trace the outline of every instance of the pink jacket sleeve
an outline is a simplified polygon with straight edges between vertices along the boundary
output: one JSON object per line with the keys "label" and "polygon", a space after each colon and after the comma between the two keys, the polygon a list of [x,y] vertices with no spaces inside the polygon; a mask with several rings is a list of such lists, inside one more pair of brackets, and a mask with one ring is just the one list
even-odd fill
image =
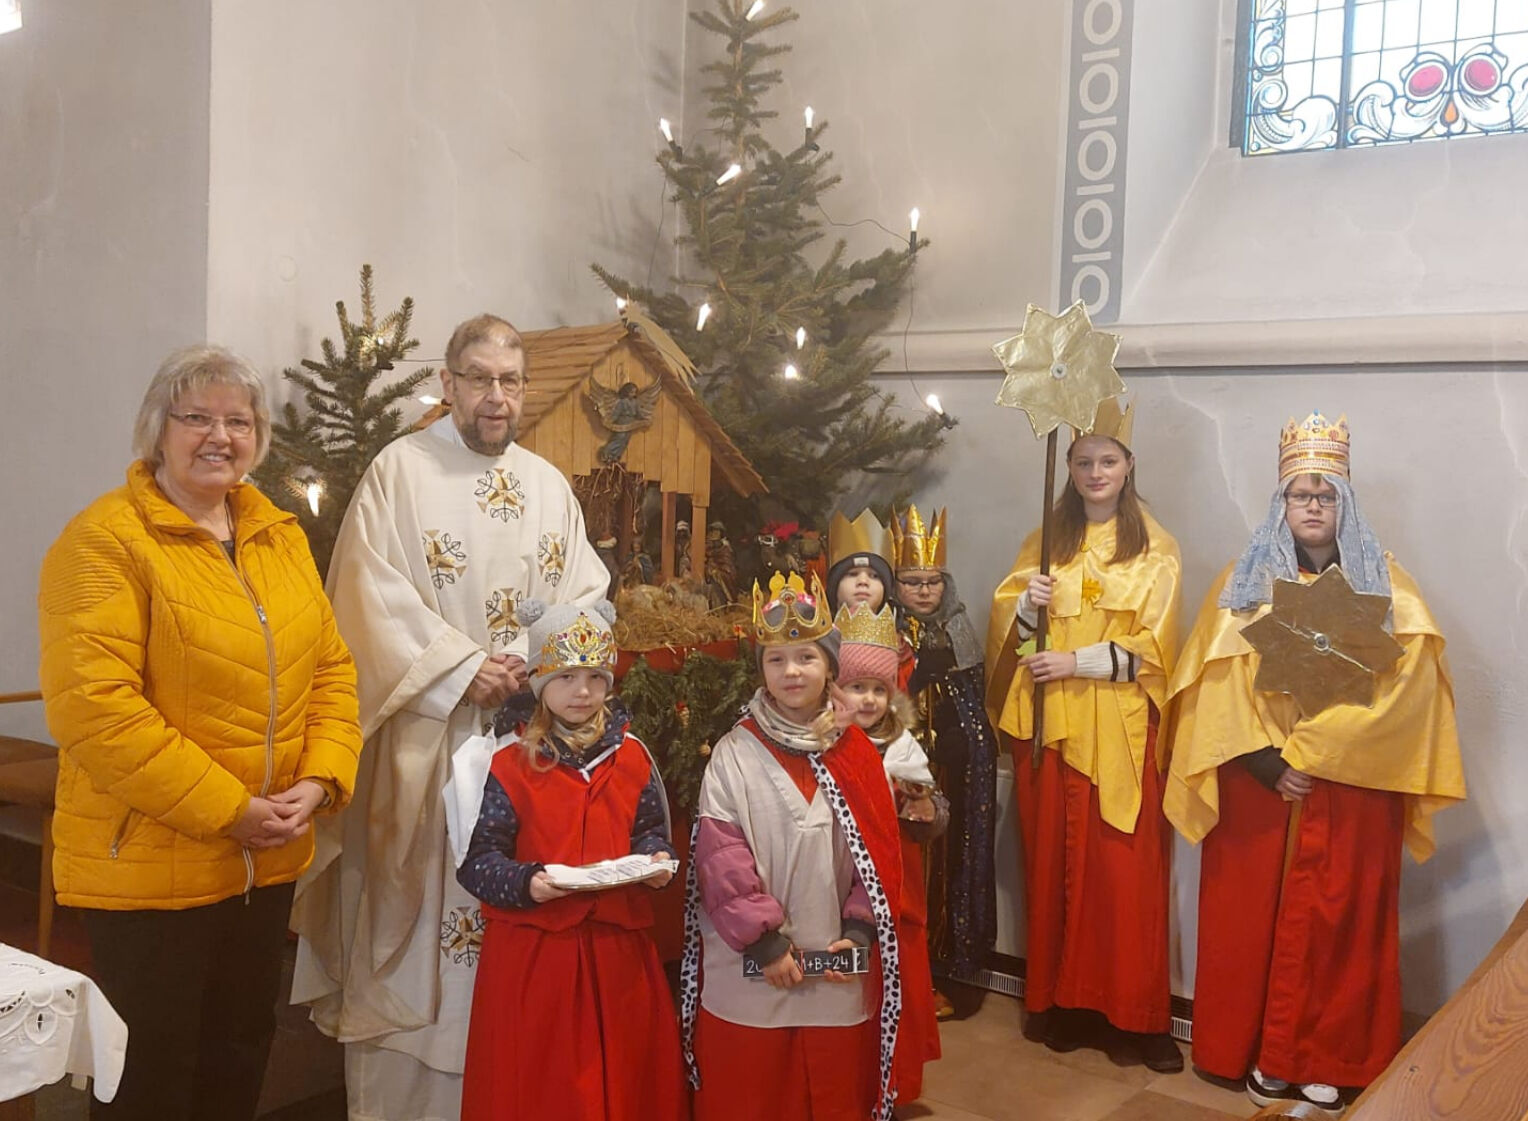
{"label": "pink jacket sleeve", "polygon": [[780,928],[784,921],[783,906],[765,890],[752,853],[738,825],[703,815],[700,819],[694,857],[702,905],[719,935],[728,946],[739,953],[745,952],[767,934]]}

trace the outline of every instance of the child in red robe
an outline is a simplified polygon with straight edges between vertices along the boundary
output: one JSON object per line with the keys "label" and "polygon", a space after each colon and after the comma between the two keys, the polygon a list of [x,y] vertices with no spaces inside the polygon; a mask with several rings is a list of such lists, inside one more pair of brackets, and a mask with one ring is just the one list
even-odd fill
{"label": "child in red robe", "polygon": [[852,719],[878,749],[898,808],[903,868],[902,901],[899,929],[904,1004],[895,1060],[898,1104],[913,1102],[921,1096],[924,1064],[941,1056],[935,1000],[928,948],[927,903],[922,844],[942,834],[949,823],[949,803],[935,785],[928,759],[910,729],[914,720],[910,699],[898,688],[899,637],[891,607],[879,609],[840,607],[835,620],[842,638],[839,659],[839,681],[851,704]]}
{"label": "child in red robe", "polygon": [[[683,981],[683,1018],[697,1121],[848,1121],[892,1116],[893,1058],[901,1010],[898,923],[902,875],[895,808],[877,750],[841,709],[829,703],[839,644],[818,579],[808,596],[799,576],[775,576],[768,604],[755,586],[755,632],[763,683],[739,723],[713,749],[699,796]],[[851,952],[879,950],[879,971],[806,976],[802,954],[813,951]]]}
{"label": "child in red robe", "polygon": [[464,1075],[463,1121],[555,1117],[562,1121],[683,1121],[688,1115],[672,999],[650,931],[653,919],[649,891],[668,882],[670,871],[639,883],[574,893],[556,887],[547,864],[579,866],[636,853],[660,862],[671,856],[666,803],[657,770],[643,744],[626,733],[630,715],[610,692],[616,649],[608,620],[587,608],[531,602],[520,606],[519,618],[530,623],[532,709],[524,703],[491,763],[481,806],[457,880],[481,902],[486,925],[475,988]]}

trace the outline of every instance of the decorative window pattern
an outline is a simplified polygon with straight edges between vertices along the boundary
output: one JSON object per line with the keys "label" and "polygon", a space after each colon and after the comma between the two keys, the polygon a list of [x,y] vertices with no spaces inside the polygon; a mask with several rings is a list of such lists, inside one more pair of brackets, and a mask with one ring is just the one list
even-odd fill
{"label": "decorative window pattern", "polygon": [[1245,19],[1239,76],[1240,127],[1234,140],[1246,156],[1528,131],[1528,0],[1244,0]]}

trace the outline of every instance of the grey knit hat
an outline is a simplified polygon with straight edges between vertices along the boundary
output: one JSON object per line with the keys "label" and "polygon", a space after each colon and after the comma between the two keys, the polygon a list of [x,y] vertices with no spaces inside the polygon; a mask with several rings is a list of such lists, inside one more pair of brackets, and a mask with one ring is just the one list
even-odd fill
{"label": "grey knit hat", "polygon": [[615,617],[615,608],[603,598],[588,606],[573,604],[549,604],[531,598],[522,602],[517,609],[517,616],[522,623],[528,624],[528,673],[531,690],[539,698],[546,681],[557,673],[582,668],[598,670],[612,686],[617,651],[611,624]]}

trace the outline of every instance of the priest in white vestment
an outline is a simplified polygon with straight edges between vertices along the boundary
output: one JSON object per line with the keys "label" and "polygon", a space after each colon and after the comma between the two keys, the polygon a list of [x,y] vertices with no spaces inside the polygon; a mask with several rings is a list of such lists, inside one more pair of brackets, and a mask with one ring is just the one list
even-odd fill
{"label": "priest in white vestment", "polygon": [[610,575],[586,537],[581,511],[568,482],[552,464],[514,443],[526,386],[525,354],[516,329],[498,317],[480,316],[456,328],[441,377],[452,412],[423,431],[400,438],[378,453],[355,492],[333,555],[328,584],[339,628],[356,660],[364,745],[354,798],[344,814],[317,822],[318,855],[298,886],[292,926],[301,936],[291,999],[310,1004],[318,1027],[346,1044],[347,1098],[351,1121],[456,1121],[474,977],[483,924],[476,901],[456,883],[441,794],[454,748],[483,729],[506,698],[525,686],[526,637],[515,610],[523,598],[590,605],[604,596]]}

